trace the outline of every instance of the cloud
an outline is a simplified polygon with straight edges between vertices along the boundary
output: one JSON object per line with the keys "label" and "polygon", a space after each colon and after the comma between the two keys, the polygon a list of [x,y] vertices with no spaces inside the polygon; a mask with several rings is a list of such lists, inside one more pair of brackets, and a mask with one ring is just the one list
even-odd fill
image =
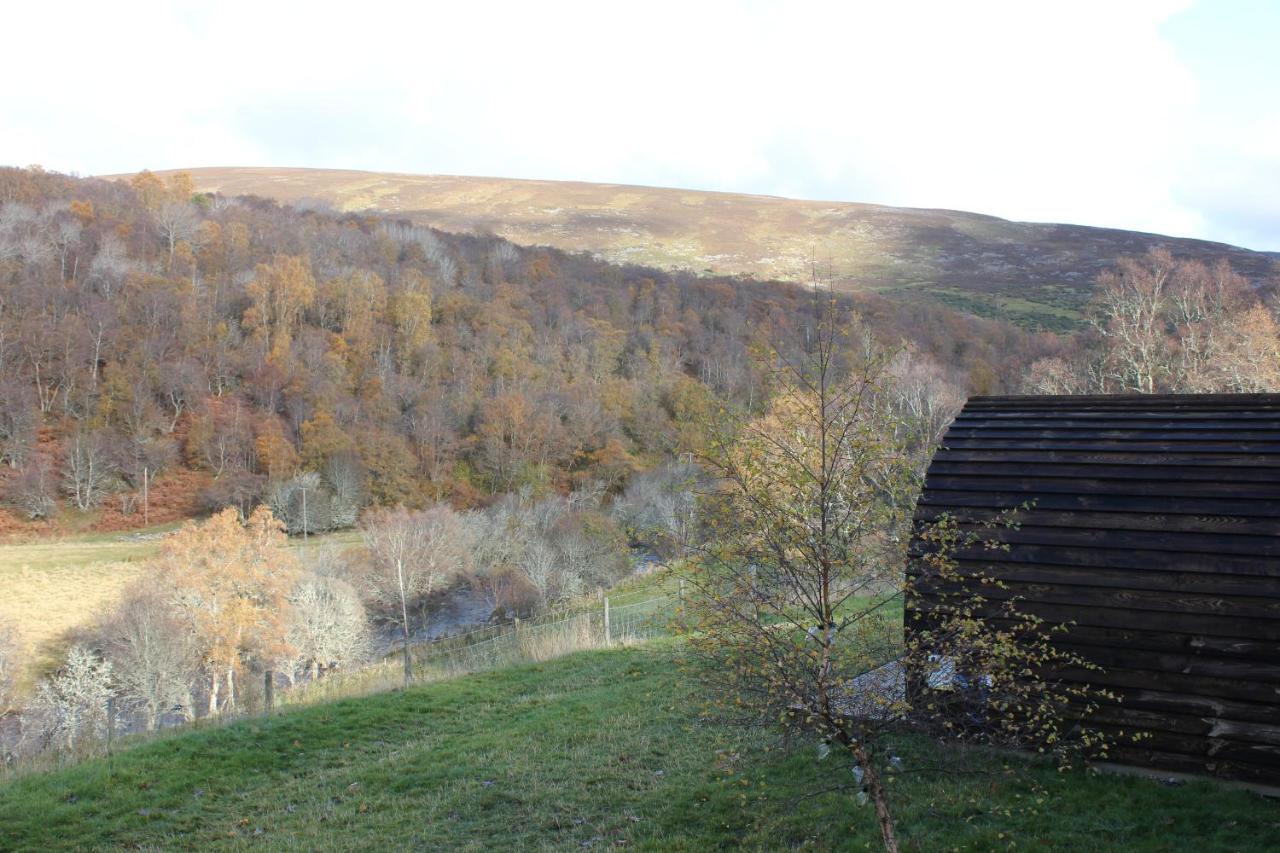
{"label": "cloud", "polygon": [[0,58],[0,73],[21,83],[0,96],[0,161],[92,173],[204,165],[284,165],[627,182],[974,210],[1019,219],[1083,222],[1188,235],[1266,241],[1277,209],[1250,196],[1251,175],[1277,160],[1264,144],[1254,151],[1235,136],[1252,126],[1217,124],[1220,139],[1205,138],[1199,84],[1162,28],[1188,5],[1179,2],[967,3],[730,2],[385,4],[229,2],[216,4],[29,4],[10,14],[10,30],[23,33]]}

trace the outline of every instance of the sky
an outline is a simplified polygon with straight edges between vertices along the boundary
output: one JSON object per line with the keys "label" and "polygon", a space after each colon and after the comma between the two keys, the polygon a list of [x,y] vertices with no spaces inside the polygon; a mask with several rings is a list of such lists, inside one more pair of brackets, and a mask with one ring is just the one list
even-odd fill
{"label": "sky", "polygon": [[297,166],[629,183],[976,211],[1013,219],[1102,225],[1223,241],[1265,250],[1280,250],[1280,6],[1275,0],[1154,0],[967,2],[706,0],[607,2],[287,2],[268,0],[185,3],[7,0],[0,13],[7,36],[0,60],[0,162],[88,175],[215,165]]}

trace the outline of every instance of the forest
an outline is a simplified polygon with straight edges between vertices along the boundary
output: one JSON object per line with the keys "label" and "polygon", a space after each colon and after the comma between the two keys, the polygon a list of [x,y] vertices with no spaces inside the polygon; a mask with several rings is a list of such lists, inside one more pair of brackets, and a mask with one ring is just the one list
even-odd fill
{"label": "forest", "polygon": [[[151,522],[234,506],[243,517],[265,500],[293,533],[351,526],[366,505],[423,507],[443,500],[463,509],[525,487],[540,495],[594,482],[616,495],[631,475],[696,446],[698,415],[719,398],[759,403],[766,392],[752,350],[802,341],[814,307],[808,288],[621,267],[548,249],[523,249],[493,237],[450,235],[386,218],[282,207],[266,200],[196,194],[182,174],[165,181],[145,172],[130,182],[81,179],[34,170],[0,169],[0,457],[4,464],[3,491],[11,514],[29,522],[53,519],[60,511],[103,514],[103,525],[139,526],[144,511]],[[902,375],[919,384],[982,393],[1013,388],[1019,367],[1060,349],[1057,339],[950,311],[867,296],[850,298],[878,339],[903,350]]]}

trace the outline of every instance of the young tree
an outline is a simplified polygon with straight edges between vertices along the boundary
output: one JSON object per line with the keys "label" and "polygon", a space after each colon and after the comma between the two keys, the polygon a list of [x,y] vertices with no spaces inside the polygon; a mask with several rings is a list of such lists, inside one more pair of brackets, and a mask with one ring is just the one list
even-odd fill
{"label": "young tree", "polygon": [[374,513],[363,528],[369,563],[365,584],[373,600],[379,604],[390,621],[402,630],[404,681],[407,686],[412,679],[412,664],[410,648],[412,625],[409,611],[417,609],[427,598],[465,570],[468,552],[467,528],[448,506],[439,505],[422,511],[412,511],[402,508]]}
{"label": "young tree", "polygon": [[[897,611],[914,586],[905,569],[914,506],[923,471],[918,429],[888,385],[895,356],[880,349],[830,294],[815,292],[814,324],[801,351],[771,352],[773,398],[763,415],[727,411],[711,420],[701,466],[716,481],[704,500],[706,537],[686,570],[693,591],[684,610],[691,646],[724,710],[762,725],[782,725],[838,746],[852,767],[860,797],[870,797],[886,849],[897,850],[897,834],[885,775],[893,766],[890,737],[907,719],[940,715],[939,679],[915,677],[949,665],[992,688],[969,698],[972,713],[982,720],[1010,718],[1000,733],[1012,736],[1024,723],[1033,738],[1052,725],[1062,697],[1031,672],[1055,662],[1045,643],[1022,644],[1022,632],[999,629],[975,602],[962,600],[937,629],[924,629],[905,644]],[[956,583],[940,556],[924,574],[936,588]]]}

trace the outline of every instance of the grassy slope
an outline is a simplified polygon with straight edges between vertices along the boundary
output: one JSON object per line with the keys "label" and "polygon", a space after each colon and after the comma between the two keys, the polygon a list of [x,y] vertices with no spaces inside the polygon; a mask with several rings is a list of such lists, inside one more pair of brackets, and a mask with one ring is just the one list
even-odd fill
{"label": "grassy slope", "polygon": [[1167,245],[1177,254],[1207,259],[1227,257],[1242,273],[1255,278],[1264,275],[1272,262],[1262,254],[1219,244],[1110,229],[1014,222],[972,213],[610,184],[315,169],[215,168],[190,169],[198,188],[232,194],[254,194],[287,202],[321,198],[342,210],[388,212],[449,231],[489,230],[517,243],[591,252],[616,262],[806,282],[814,258],[844,286],[872,289],[906,298],[929,298],[978,315],[1000,317],[1029,326],[1064,329],[1074,325],[1096,274],[1123,255],[1140,254],[1153,245]]}
{"label": "grassy slope", "polygon": [[[329,849],[406,847],[491,849],[598,846],[699,850],[743,843],[752,848],[860,848],[876,845],[871,810],[855,808],[845,793],[804,796],[849,777],[834,760],[816,764],[812,750],[764,752],[734,731],[698,720],[696,691],[673,668],[673,645],[663,644],[583,654],[543,663],[174,736],[118,754],[111,779],[102,760],[0,786],[0,848],[33,849],[122,846]],[[1007,845],[1108,850],[1263,850],[1280,832],[1280,806],[1250,794],[1198,784],[1170,789],[1150,780],[1034,770],[1053,798],[1037,807],[1034,793],[1001,772],[998,759],[989,757],[983,774],[941,780],[906,774],[895,781],[907,849],[988,848]],[[909,741],[901,748],[909,769],[938,759],[925,743]]]}

